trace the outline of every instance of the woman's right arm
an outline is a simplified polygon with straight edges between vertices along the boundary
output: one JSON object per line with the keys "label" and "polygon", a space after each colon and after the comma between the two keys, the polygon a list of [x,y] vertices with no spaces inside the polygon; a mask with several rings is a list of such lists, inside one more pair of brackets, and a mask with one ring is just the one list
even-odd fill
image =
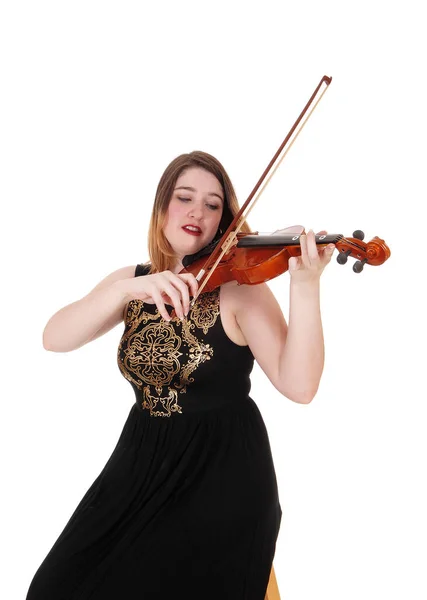
{"label": "woman's right arm", "polygon": [[161,315],[169,322],[170,316],[165,307],[165,301],[171,304],[179,317],[182,317],[189,312],[190,290],[193,296],[197,293],[198,284],[193,274],[175,274],[169,271],[141,277],[135,277],[135,266],[129,266],[115,271],[102,280],[92,291],[81,299],[66,306],[52,316],[45,327],[43,334],[43,345],[45,349],[57,352],[67,352],[77,349],[107,332],[124,320],[124,311],[127,304],[133,299],[139,299],[156,304]]}
{"label": "woman's right arm", "polygon": [[126,282],[130,278],[134,278],[136,266],[129,266],[117,270],[106,277],[88,294],[79,300],[68,305],[56,312],[47,323],[43,332],[43,347],[47,350],[58,352],[67,352],[77,349],[108,331],[123,321],[124,311],[126,305],[130,300]]}

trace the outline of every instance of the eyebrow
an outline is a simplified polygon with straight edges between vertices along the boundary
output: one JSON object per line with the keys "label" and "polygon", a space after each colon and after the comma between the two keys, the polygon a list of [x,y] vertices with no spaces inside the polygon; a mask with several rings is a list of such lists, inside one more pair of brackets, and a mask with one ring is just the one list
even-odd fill
{"label": "eyebrow", "polygon": [[[179,186],[181,187],[176,187],[174,191],[177,190],[181,189],[188,190],[194,192],[198,191],[194,188],[189,186]],[[208,193],[208,196],[215,196],[219,198],[222,202],[224,201],[222,197],[218,194],[213,192]]]}

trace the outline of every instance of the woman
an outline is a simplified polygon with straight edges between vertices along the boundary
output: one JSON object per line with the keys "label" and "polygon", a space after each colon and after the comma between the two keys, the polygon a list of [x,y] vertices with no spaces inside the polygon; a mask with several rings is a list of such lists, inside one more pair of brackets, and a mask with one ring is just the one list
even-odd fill
{"label": "woman", "polygon": [[332,255],[333,247],[318,252],[313,232],[301,237],[302,257],[290,259],[290,315],[288,327],[277,303],[267,285],[239,286],[231,281],[212,292],[201,294],[190,309],[190,299],[197,294],[198,284],[193,274],[181,273],[184,257],[198,253],[225,230],[238,209],[234,188],[222,165],[208,153],[194,152],[177,157],[167,168],[158,185],[149,231],[150,264],[125,267],[107,276],[87,296],[57,312],[44,330],[44,348],[54,351],[70,351],[92,341],[123,321],[125,326],[118,350],[118,367],[133,387],[136,397],[117,444],[107,464],[86,493],[31,582],[27,600],[104,600],[229,599],[264,600],[282,516],[267,430],[257,406],[249,396],[250,374],[255,358],[275,387],[286,397],[298,403],[309,403],[316,393],[323,368],[323,338],[319,304],[319,277]]}

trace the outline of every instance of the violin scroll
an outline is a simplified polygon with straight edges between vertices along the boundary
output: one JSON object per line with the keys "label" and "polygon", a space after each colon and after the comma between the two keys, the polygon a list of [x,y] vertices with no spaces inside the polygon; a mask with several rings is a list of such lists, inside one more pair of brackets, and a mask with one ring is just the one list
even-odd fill
{"label": "violin scroll", "polygon": [[356,274],[362,272],[365,264],[376,266],[383,264],[390,256],[390,250],[384,241],[377,236],[367,243],[364,242],[364,233],[360,230],[353,231],[353,237],[342,238],[335,244],[339,252],[337,258],[337,262],[342,265],[346,263],[349,255],[357,259],[353,266],[353,270]]}

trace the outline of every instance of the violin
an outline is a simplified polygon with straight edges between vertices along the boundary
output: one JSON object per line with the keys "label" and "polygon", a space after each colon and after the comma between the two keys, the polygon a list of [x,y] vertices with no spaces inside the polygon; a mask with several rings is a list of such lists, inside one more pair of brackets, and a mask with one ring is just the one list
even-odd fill
{"label": "violin", "polygon": [[[182,273],[193,273],[200,284],[196,295],[190,305],[195,303],[197,297],[203,290],[210,291],[229,281],[234,280],[241,284],[255,285],[270,280],[287,271],[290,256],[301,256],[300,236],[304,234],[304,227],[297,226],[266,235],[240,232],[242,225],[281,162],[289,150],[333,79],[324,75],[304,108],[247,199],[233,219],[220,240],[215,241],[194,255],[184,257]],[[352,237],[345,237],[341,234],[316,234],[316,245],[322,246],[333,243],[339,252],[337,258],[338,264],[345,264],[350,256],[357,259],[353,266],[353,272],[360,273],[366,264],[377,266],[383,264],[390,256],[390,250],[384,241],[377,236],[368,242],[364,242],[364,232],[355,230]]]}
{"label": "violin", "polygon": [[[204,287],[204,292],[212,291],[223,284],[233,280],[239,284],[254,285],[268,281],[282,274],[288,270],[289,258],[301,255],[300,237],[305,233],[304,228],[300,226],[294,226],[271,234],[245,233],[237,233],[235,244],[221,258],[215,269],[208,264],[205,272],[210,274]],[[352,237],[345,237],[341,234],[319,234],[315,236],[316,244],[321,247],[333,243],[338,251],[337,262],[341,265],[345,264],[350,256],[357,259],[353,266],[353,272],[362,273],[365,264],[376,266],[383,264],[390,256],[390,250],[384,241],[377,236],[368,242],[364,242],[364,233],[360,230],[355,230]],[[203,270],[206,260],[205,256],[210,254],[219,242],[208,246],[197,254],[184,257],[183,262],[184,269],[181,273],[191,273],[196,276]]]}

